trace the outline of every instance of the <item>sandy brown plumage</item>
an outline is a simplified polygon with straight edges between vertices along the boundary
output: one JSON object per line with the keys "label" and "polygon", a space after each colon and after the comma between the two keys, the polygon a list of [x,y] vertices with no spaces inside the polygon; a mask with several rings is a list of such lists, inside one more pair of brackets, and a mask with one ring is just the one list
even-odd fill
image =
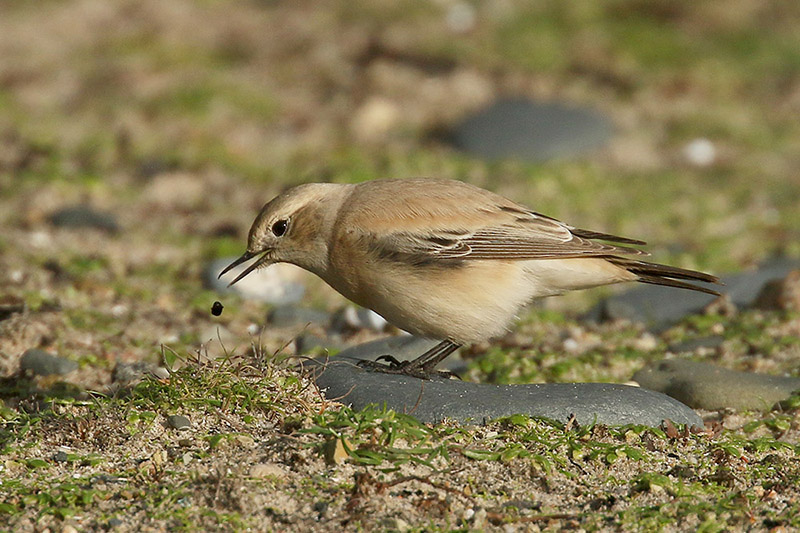
{"label": "sandy brown plumage", "polygon": [[641,261],[647,253],[631,246],[644,245],[643,241],[572,227],[484,189],[453,180],[420,179],[378,180],[355,184],[308,184],[290,190],[265,205],[250,230],[247,253],[231,266],[260,255],[260,259],[236,280],[255,268],[276,262],[291,262],[315,273],[346,297],[381,314],[392,324],[420,336],[445,339],[454,346],[500,335],[525,305],[533,299],[596,286],[632,280],[717,294],[714,290],[692,282],[717,282],[715,275]]}

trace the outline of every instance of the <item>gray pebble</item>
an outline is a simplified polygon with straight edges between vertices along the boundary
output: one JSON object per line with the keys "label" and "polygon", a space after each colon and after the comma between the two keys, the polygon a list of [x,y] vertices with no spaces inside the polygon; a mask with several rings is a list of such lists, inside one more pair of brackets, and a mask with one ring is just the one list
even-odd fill
{"label": "gray pebble", "polygon": [[436,378],[425,380],[407,376],[385,374],[369,371],[356,366],[358,360],[337,358],[325,364],[315,361],[308,362],[306,367],[313,371],[316,383],[328,398],[334,398],[359,410],[370,404],[384,405],[393,410],[410,414],[424,423],[437,423],[445,419],[452,419],[464,423],[484,423],[490,420],[519,413],[538,418],[547,418],[565,422],[574,415],[578,423],[616,425],[639,424],[657,427],[667,418],[675,423],[702,426],[702,421],[694,411],[672,398],[660,393],[624,385],[596,383],[505,385],[470,383],[457,380]]}
{"label": "gray pebble", "polygon": [[53,459],[56,462],[63,463],[68,461],[68,455],[66,452],[62,450],[63,451],[59,451],[54,454]]}
{"label": "gray pebble", "polygon": [[117,527],[122,525],[123,523],[122,519],[116,518],[110,518],[108,522],[108,527],[111,528]]}
{"label": "gray pebble", "polygon": [[300,307],[293,305],[280,305],[270,311],[267,318],[270,324],[275,327],[301,327],[307,324],[327,324],[330,320],[330,315],[326,312],[318,310]]}
{"label": "gray pebble", "polygon": [[671,353],[692,353],[704,350],[715,350],[721,346],[726,339],[721,335],[712,335],[709,336],[686,340],[676,343],[670,344],[668,348]]}
{"label": "gray pebble", "polygon": [[168,426],[174,429],[181,430],[188,430],[192,425],[190,421],[187,417],[180,415],[169,415],[167,418],[167,422]]}
{"label": "gray pebble", "polygon": [[38,349],[28,349],[22,356],[20,362],[21,371],[30,372],[36,375],[44,376],[51,375],[64,375],[78,369],[79,365],[74,361],[60,357]]}
{"label": "gray pebble", "polygon": [[338,333],[350,331],[356,331],[366,329],[378,332],[383,332],[386,328],[388,324],[383,317],[371,310],[350,305],[342,309],[335,313],[331,320],[331,329]]}
{"label": "gray pebble", "polygon": [[20,298],[12,296],[0,297],[0,322],[14,315],[25,311],[25,302]]}
{"label": "gray pebble", "polygon": [[231,287],[228,287],[228,283],[241,273],[250,263],[240,265],[224,275],[220,280],[218,277],[219,273],[237,258],[232,257],[218,259],[212,262],[204,269],[203,278],[205,286],[222,294],[234,293],[245,299],[277,304],[289,304],[298,302],[302,297],[305,291],[304,284],[288,279],[287,268],[293,268],[289,265],[279,264],[254,271]]}
{"label": "gray pebble", "polygon": [[712,364],[675,359],[658,362],[635,373],[633,379],[645,388],[665,393],[692,407],[713,410],[728,408],[739,410],[757,409],[769,409],[776,403],[787,398],[795,391],[800,389],[800,378],[786,377],[730,370]]}
{"label": "gray pebble", "polygon": [[468,118],[454,128],[451,134],[451,141],[457,148],[477,156],[489,159],[512,158],[535,162],[558,157],[566,157],[583,153],[606,142],[614,132],[610,120],[596,111],[574,107],[555,102],[535,102],[523,98],[499,100],[488,108]]}
{"label": "gray pebble", "polygon": [[112,382],[127,385],[137,382],[147,376],[151,376],[157,379],[165,379],[169,377],[169,372],[164,368],[153,363],[141,361],[135,362],[118,362],[112,373]]}
{"label": "gray pebble", "polygon": [[116,233],[120,230],[118,224],[113,214],[96,210],[91,207],[84,205],[77,205],[63,208],[51,214],[48,218],[49,222],[56,227],[77,228],[92,228],[97,229],[111,233]]}

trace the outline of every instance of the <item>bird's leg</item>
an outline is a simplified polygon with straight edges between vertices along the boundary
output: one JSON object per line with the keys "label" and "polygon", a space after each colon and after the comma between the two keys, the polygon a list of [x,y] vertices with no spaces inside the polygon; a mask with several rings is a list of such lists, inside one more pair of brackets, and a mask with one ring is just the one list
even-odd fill
{"label": "bird's leg", "polygon": [[424,372],[429,373],[433,371],[438,364],[451,354],[458,349],[461,345],[449,340],[444,340],[415,359],[404,363],[409,368],[419,369]]}
{"label": "bird's leg", "polygon": [[[453,373],[445,372],[435,372],[434,370],[437,365],[449,355],[462,346],[450,340],[444,340],[415,359],[410,361],[399,361],[390,355],[385,355],[378,357],[376,361],[360,361],[359,366],[375,371],[385,373],[407,375],[424,379],[429,379],[431,375],[435,373],[442,376],[450,377]],[[388,365],[379,363],[382,360],[390,361]]]}

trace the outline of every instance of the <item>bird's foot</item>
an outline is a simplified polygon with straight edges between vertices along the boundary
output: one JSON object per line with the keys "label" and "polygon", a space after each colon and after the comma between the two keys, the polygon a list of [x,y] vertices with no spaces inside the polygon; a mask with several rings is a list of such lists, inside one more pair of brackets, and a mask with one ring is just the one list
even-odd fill
{"label": "bird's foot", "polygon": [[[460,379],[457,375],[449,371],[439,371],[416,364],[415,361],[400,361],[390,355],[383,355],[378,357],[375,361],[363,360],[358,363],[359,367],[375,372],[397,375],[405,375],[425,380],[429,380],[433,378],[449,379],[454,377]],[[389,363],[384,363],[380,361],[386,361]]]}

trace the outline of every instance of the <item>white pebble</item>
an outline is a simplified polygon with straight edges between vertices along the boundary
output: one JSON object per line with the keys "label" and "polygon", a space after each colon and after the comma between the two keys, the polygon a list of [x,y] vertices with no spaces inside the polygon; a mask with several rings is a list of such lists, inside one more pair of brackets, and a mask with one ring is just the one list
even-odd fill
{"label": "white pebble", "polygon": [[691,164],[702,167],[708,166],[714,163],[716,159],[716,149],[713,143],[709,140],[705,138],[698,138],[689,142],[683,149],[683,154],[687,161]]}
{"label": "white pebble", "polygon": [[563,348],[566,352],[573,353],[577,353],[580,349],[580,344],[576,340],[572,338],[568,338],[563,341]]}
{"label": "white pebble", "polygon": [[471,31],[476,26],[476,12],[474,7],[470,4],[466,2],[456,2],[447,11],[445,20],[448,28],[455,33],[465,33]]}

